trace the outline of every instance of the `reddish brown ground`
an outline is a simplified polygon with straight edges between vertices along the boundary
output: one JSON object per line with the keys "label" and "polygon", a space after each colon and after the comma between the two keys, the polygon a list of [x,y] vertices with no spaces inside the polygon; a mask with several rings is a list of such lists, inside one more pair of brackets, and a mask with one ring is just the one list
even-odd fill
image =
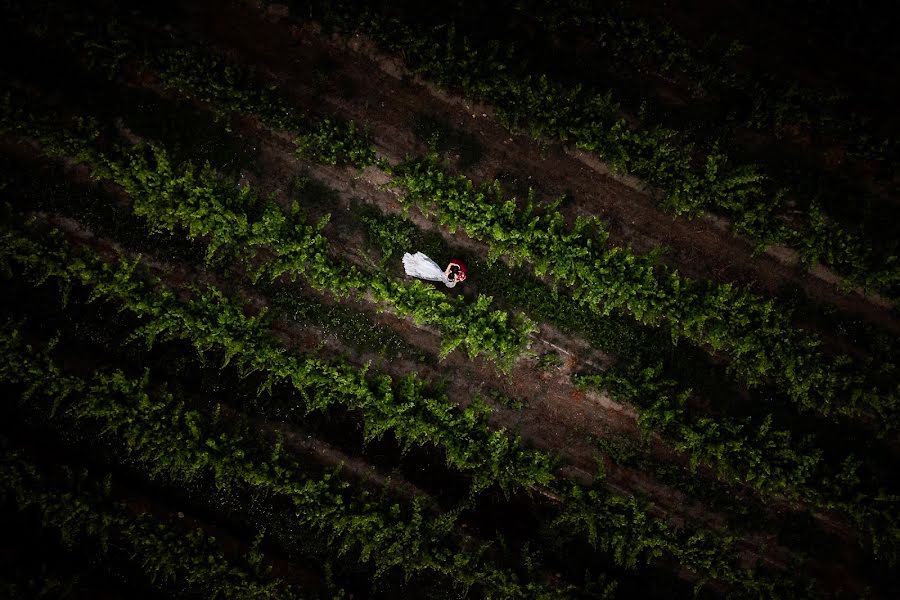
{"label": "reddish brown ground", "polygon": [[[717,219],[681,220],[657,211],[652,197],[634,179],[610,174],[605,166],[589,156],[554,146],[543,146],[521,135],[511,135],[494,122],[489,107],[475,106],[405,76],[398,62],[379,55],[365,39],[324,41],[314,30],[301,29],[277,19],[257,20],[252,11],[234,6],[226,10],[196,4],[189,27],[239,60],[258,66],[280,82],[281,89],[312,112],[335,112],[371,126],[378,149],[393,162],[425,150],[412,129],[411,115],[433,115],[476,137],[484,149],[484,159],[466,173],[477,180],[503,175],[537,187],[547,197],[568,192],[575,200],[566,206],[569,215],[598,214],[610,222],[613,243],[630,245],[642,252],[660,244],[672,249],[665,261],[692,277],[749,283],[762,292],[773,292],[786,283],[800,283],[813,301],[834,305],[847,314],[864,318],[899,333],[900,322],[880,305],[858,294],[842,295],[821,277],[800,274],[784,251],[776,249],[764,257],[752,258],[750,243],[734,238]],[[497,408],[494,423],[518,430],[531,445],[561,453],[571,475],[589,477],[594,469],[594,438],[609,432],[635,434],[634,411],[598,394],[586,394],[572,388],[565,371],[609,362],[610,358],[589,349],[584,341],[567,339],[545,326],[536,338],[569,354],[566,368],[551,377],[540,374],[532,364],[519,364],[510,379],[497,378],[493,368],[478,360],[471,362],[454,352],[441,367],[456,374],[449,384],[451,397],[463,404],[487,382],[508,396],[529,399],[528,408],[520,412]],[[651,480],[647,475],[616,468],[609,474],[612,487],[651,498],[661,512],[678,522],[683,514],[713,524],[722,519],[686,502],[682,494]],[[349,171],[305,165],[314,176],[340,192],[343,207],[353,196],[392,212],[400,209],[395,197],[374,187],[385,182],[382,174],[370,169],[360,178]],[[266,167],[259,184],[284,191],[297,171],[289,137],[257,131]],[[419,347],[436,352],[437,336],[387,315],[380,317]],[[356,89],[352,98],[344,98],[334,88],[315,83],[316,68],[327,55],[330,77]],[[852,533],[832,516],[819,515],[820,521],[850,548],[855,544]],[[414,371],[428,377],[441,375],[410,360],[386,365],[394,375]],[[852,569],[830,564],[822,569],[846,578]],[[456,236],[453,240],[483,254],[481,246]],[[674,459],[670,451],[657,444],[660,459]],[[359,247],[353,240],[343,240],[343,249]],[[775,560],[780,552],[770,547],[767,560]],[[413,211],[419,226],[432,226]],[[773,511],[781,512],[789,508],[774,502]],[[855,561],[850,550],[847,564]]]}
{"label": "reddish brown ground", "polygon": [[[484,149],[484,158],[467,174],[477,181],[505,174],[534,187],[545,197],[569,193],[575,200],[564,207],[569,215],[598,214],[610,223],[611,243],[629,245],[641,252],[661,245],[672,250],[663,259],[686,275],[697,278],[748,283],[762,293],[773,293],[786,284],[800,285],[812,301],[836,306],[841,312],[865,319],[900,334],[900,321],[881,302],[855,293],[844,295],[832,285],[836,278],[820,268],[807,275],[798,269],[790,251],[774,248],[763,257],[752,257],[752,244],[734,237],[720,219],[677,219],[656,209],[654,199],[634,178],[612,175],[603,164],[581,152],[569,152],[557,145],[544,146],[523,135],[511,134],[496,123],[488,106],[473,105],[406,77],[397,61],[378,54],[367,40],[358,36],[346,44],[337,37],[328,42],[314,31],[277,20],[260,20],[251,9],[236,6],[225,9],[192,3],[191,23],[184,25],[239,60],[263,69],[280,83],[280,89],[311,111],[336,112],[371,126],[378,149],[392,161],[420,153],[425,149],[412,130],[412,117],[425,113],[476,137]],[[315,81],[316,68],[327,55],[332,81],[351,82],[355,92],[352,99],[342,98],[335,87],[323,91]]]}
{"label": "reddish brown ground", "polygon": [[[542,146],[523,135],[512,135],[496,123],[488,107],[476,106],[405,77],[399,64],[378,54],[364,38],[325,40],[312,29],[302,29],[279,19],[262,19],[251,8],[199,1],[188,3],[189,21],[180,24],[220,49],[274,77],[296,104],[313,112],[336,112],[371,126],[379,150],[394,162],[425,150],[412,129],[412,116],[423,114],[436,117],[477,138],[484,150],[484,158],[466,174],[480,181],[501,175],[538,188],[543,197],[567,193],[575,198],[565,206],[568,216],[597,213],[610,223],[611,241],[645,251],[661,244],[671,248],[664,261],[690,277],[751,283],[758,291],[770,294],[786,283],[799,283],[812,300],[836,306],[842,313],[863,318],[900,334],[900,321],[883,306],[859,294],[842,295],[822,277],[800,274],[777,250],[754,259],[750,244],[729,234],[722,223],[714,219],[682,220],[657,211],[653,197],[631,178],[611,174],[605,166],[592,157],[554,145]],[[609,364],[614,359],[544,324],[534,338],[533,350],[538,354],[551,347],[566,357],[563,367],[553,372],[541,371],[531,359],[519,360],[510,376],[499,375],[493,365],[480,359],[471,361],[456,351],[435,369],[408,356],[390,362],[360,351],[352,356],[357,365],[372,360],[395,377],[416,371],[423,378],[435,381],[449,372],[448,395],[461,405],[489,389],[527,401],[522,411],[495,406],[492,423],[519,432],[529,445],[561,455],[564,475],[588,482],[594,473],[595,439],[610,434],[637,435],[636,412],[604,395],[574,389],[569,374]],[[285,192],[302,168],[340,193],[333,212],[338,222],[352,199],[360,199],[393,213],[401,208],[393,192],[377,189],[386,179],[372,168],[361,175],[350,170],[297,164],[290,137],[265,130],[250,118],[241,122],[242,132],[259,142],[263,165],[258,184],[264,189]],[[607,465],[608,482],[614,490],[649,497],[659,512],[678,524],[691,517],[716,528],[728,520],[643,473]],[[851,531],[834,515],[817,515],[835,543],[847,549],[844,562],[813,565],[827,580],[860,585],[856,569],[863,560]],[[436,355],[439,343],[436,332],[387,313],[372,316],[430,355]],[[741,543],[748,561],[758,558],[785,567],[788,550],[777,545],[772,534]],[[322,334],[313,328],[279,322],[277,331],[287,345],[300,350]],[[290,430],[281,428],[296,448],[321,454],[328,461],[346,461],[358,475],[370,468],[332,449],[291,437]],[[330,61],[329,77],[356,90],[351,98],[342,97],[335,86],[316,84],[314,72],[325,55]],[[160,263],[155,265],[175,284],[208,276],[194,269]],[[348,259],[362,261],[356,253],[358,238],[336,239],[334,247]],[[656,459],[683,461],[657,440],[653,447]],[[348,349],[343,341],[326,337],[325,352],[346,353]],[[452,241],[484,255],[484,246],[456,235]],[[771,502],[773,516],[793,510],[786,502]],[[422,227],[433,226],[414,210],[411,217]],[[409,483],[393,480],[399,488],[416,491]],[[248,293],[254,303],[265,304],[267,300]],[[357,308],[371,312],[369,304],[356,301]],[[757,542],[767,547],[761,554],[753,547]]]}
{"label": "reddish brown ground", "polygon": [[[353,352],[341,338],[324,336],[316,327],[278,321],[274,328],[286,346],[303,352],[322,339],[327,344],[316,351],[323,356],[351,354],[351,361],[361,366],[371,361],[381,370],[398,378],[413,372],[423,379],[435,381],[452,372],[455,376],[446,379],[448,396],[461,405],[466,405],[476,394],[485,397],[494,392],[526,401],[525,409],[513,410],[493,402],[492,424],[519,432],[527,444],[561,456],[561,474],[588,484],[595,472],[596,439],[609,435],[636,436],[636,411],[602,394],[574,389],[569,376],[572,372],[609,363],[613,359],[591,348],[585,341],[562,334],[546,324],[534,336],[533,350],[540,356],[543,347],[552,347],[567,357],[562,368],[552,373],[541,370],[534,360],[520,360],[509,376],[499,375],[493,364],[481,359],[469,360],[460,352],[454,352],[435,368],[422,363],[410,355],[388,361],[371,352]],[[653,501],[655,513],[679,525],[690,519],[717,529],[728,522],[728,516],[711,512],[707,506],[660,482],[647,473],[606,463],[608,486],[617,493],[636,494]],[[286,426],[267,424],[261,429],[270,434],[280,431],[293,451],[326,464],[344,463],[351,474],[377,484],[386,478],[358,458],[347,455],[317,440],[305,440],[303,434]],[[440,343],[437,332],[388,313],[371,313],[371,305],[361,302],[348,303],[370,312],[372,319],[386,325],[427,354],[436,357]],[[266,182],[288,182],[294,160],[286,150],[277,148],[285,139],[260,129],[256,134],[267,165]],[[216,283],[215,277],[197,266],[145,257],[145,263],[169,285],[179,286],[188,282]],[[774,534],[759,534],[740,542],[748,565],[757,559],[785,568],[790,551],[777,545]],[[112,258],[122,251],[115,242],[99,238],[72,220],[44,216],[53,223]],[[313,173],[342,193],[335,214],[350,204],[353,171],[319,166]],[[818,515],[822,525],[836,537],[834,541],[850,549],[857,547],[854,534],[831,515]],[[852,551],[842,565],[829,564],[820,570],[852,581],[854,564],[862,558]],[[683,462],[683,458],[673,454],[660,440],[654,441],[654,460]],[[394,474],[391,486],[406,494],[422,492]],[[262,307],[269,301],[246,288],[243,295],[253,306]],[[772,502],[773,515],[783,515],[795,509],[788,503]],[[360,246],[343,239],[347,258],[360,260],[351,250]],[[394,201],[389,192],[382,192],[385,207]],[[469,242],[473,250],[485,251],[477,243]],[[538,489],[540,493],[553,500],[553,493]],[[117,194],[121,202],[127,202],[127,196]],[[712,476],[702,470],[699,476]],[[372,191],[368,199],[379,195]]]}

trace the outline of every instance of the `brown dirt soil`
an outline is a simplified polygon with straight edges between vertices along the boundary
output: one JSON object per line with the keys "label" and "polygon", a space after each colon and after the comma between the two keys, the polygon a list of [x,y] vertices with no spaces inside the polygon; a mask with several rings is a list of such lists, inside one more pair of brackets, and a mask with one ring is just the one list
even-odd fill
{"label": "brown dirt soil", "polygon": [[[540,183],[542,194],[574,193],[575,200],[566,207],[569,215],[596,213],[611,221],[612,242],[631,245],[642,252],[662,243],[674,249],[666,260],[690,276],[753,283],[758,290],[770,292],[798,278],[795,270],[772,258],[751,259],[748,243],[732,238],[721,226],[704,221],[676,220],[655,210],[651,196],[638,190],[638,182],[610,174],[591,157],[574,155],[557,146],[542,146],[520,135],[511,135],[493,122],[488,107],[470,107],[464,101],[404,78],[397,64],[374,53],[366,40],[325,42],[312,31],[259,20],[251,10],[233,6],[192,4],[192,27],[238,53],[239,58],[266,68],[301,105],[310,105],[315,97],[325,108],[371,124],[380,149],[394,161],[423,149],[410,127],[410,115],[425,113],[437,116],[480,139],[486,156],[469,175],[482,180],[504,173],[524,182]],[[498,377],[494,366],[482,360],[469,361],[457,350],[435,369],[410,359],[388,362],[384,368],[394,375],[416,372],[433,381],[450,371],[455,375],[448,382],[449,397],[464,406],[474,395],[492,389],[514,398],[527,399],[526,409],[519,411],[496,407],[492,423],[518,431],[529,444],[561,455],[566,463],[566,476],[587,481],[594,475],[594,439],[609,433],[636,434],[635,412],[603,395],[575,390],[567,375],[586,366],[606,365],[611,359],[586,344],[545,325],[535,336],[535,348],[554,348],[567,356],[563,369],[545,374],[530,360],[520,360],[510,377]],[[612,467],[606,471],[612,489],[650,497],[658,512],[677,522],[692,517],[718,527],[725,519],[688,502],[684,495],[653,480],[645,473]],[[395,213],[400,207],[392,193],[375,189],[383,174],[371,169],[360,176],[339,168],[309,167],[316,176],[339,192],[344,207],[353,196]],[[898,320],[860,295],[842,296],[819,278],[803,276],[803,287],[812,298],[899,332]],[[261,184],[283,191],[297,171],[288,136],[258,130],[267,171]],[[357,86],[357,99],[347,100],[334,93],[317,94],[310,83],[315,58],[327,55],[337,65],[333,71]],[[376,318],[431,355],[438,353],[437,333],[385,312]],[[764,558],[785,567],[785,552],[773,539],[745,541],[746,558]],[[166,263],[149,263],[167,275],[175,285],[208,277],[201,269],[178,270]],[[278,327],[287,344],[307,348],[318,333],[308,328]],[[845,546],[854,546],[853,535],[829,515],[819,516]],[[457,235],[452,240],[483,255],[485,247]],[[831,572],[853,580],[852,568],[829,564]],[[351,260],[362,261],[347,240],[341,250]],[[661,461],[676,458],[660,444],[655,445]],[[773,501],[772,512],[790,511],[794,507]],[[752,547],[762,541],[768,548],[763,556]],[[343,343],[330,340],[334,352],[344,352]],[[102,240],[91,242],[111,251],[112,245]],[[361,354],[354,358],[361,363],[374,358]],[[413,216],[421,227],[426,221],[414,211]],[[252,118],[241,126],[257,130]]]}
{"label": "brown dirt soil", "polygon": [[[753,257],[750,242],[734,237],[720,219],[677,219],[656,209],[653,197],[634,178],[611,176],[607,167],[592,157],[579,152],[570,153],[557,144],[542,145],[523,135],[511,134],[493,121],[490,107],[475,105],[404,76],[396,60],[378,54],[369,42],[359,35],[346,42],[337,38],[326,40],[309,27],[299,28],[287,22],[258,19],[255,12],[242,6],[212,8],[199,0],[189,6],[191,18],[185,27],[242,61],[253,64],[279,81],[281,90],[313,112],[328,110],[371,125],[377,147],[392,161],[425,150],[412,131],[411,118],[425,113],[475,137],[484,149],[484,158],[467,174],[478,181],[503,175],[537,187],[540,196],[572,195],[575,199],[564,207],[568,215],[597,214],[609,222],[612,244],[629,245],[641,253],[659,245],[671,249],[662,260],[689,277],[750,284],[760,293],[771,294],[788,283],[799,285],[813,302],[832,305],[845,314],[867,320],[893,332],[900,333],[900,320],[878,300],[857,293],[843,294],[836,290],[832,279],[820,268],[805,274],[798,268],[792,250],[774,248],[761,257]],[[323,56],[328,58],[330,79],[352,82],[355,92],[349,100],[333,89],[314,89],[314,74]]]}
{"label": "brown dirt soil", "polygon": [[[519,431],[528,442],[540,448],[558,451],[564,447],[563,455],[569,466],[565,471],[567,476],[588,480],[593,473],[593,439],[607,431],[635,433],[633,409],[618,404],[603,395],[589,394],[587,406],[585,393],[570,387],[525,385],[517,373],[513,379],[520,383],[506,394],[512,397],[536,397],[542,400],[541,410],[529,411],[530,419],[519,416],[509,420],[503,418],[504,409],[497,410],[494,423]],[[681,523],[685,517],[698,519],[714,527],[722,523],[722,516],[711,514],[701,505],[686,507],[683,495],[648,478],[645,473],[631,473],[628,469],[616,468],[610,480],[611,487],[618,492],[635,493],[653,499],[658,514],[666,515],[676,523]],[[363,199],[393,213],[401,208],[390,192],[383,192],[370,188],[360,190],[360,182],[372,185],[384,183],[383,176],[377,170],[369,169],[362,178],[349,174],[346,170],[307,165],[307,169],[331,187],[341,192],[348,208],[347,197],[364,193]],[[291,178],[297,174],[289,135],[258,131],[266,165],[264,177],[256,183],[275,191],[286,189]],[[855,545],[853,533],[840,523],[841,517],[820,514],[816,517],[830,533],[838,535],[846,545]],[[435,354],[439,343],[435,334],[430,345],[424,338],[429,335],[406,321],[407,337],[419,348],[429,348]],[[473,392],[459,383],[459,379],[470,380],[469,376],[455,377],[450,389],[461,388],[450,395],[464,405]],[[422,367],[411,360],[406,363],[396,363],[393,373],[399,375],[415,371],[422,372]],[[754,546],[758,543],[768,546],[775,537],[767,541],[762,538],[744,544],[749,561],[760,557]],[[455,236],[453,242],[484,254],[484,245]],[[342,246],[346,257],[364,266],[359,256],[347,250],[360,246],[345,242]],[[768,561],[781,554],[776,562],[785,565],[785,551],[770,547]],[[597,416],[596,424],[585,428],[585,413]],[[772,510],[791,511],[796,508],[782,503],[775,503]],[[617,429],[609,429],[611,415],[620,415]],[[421,227],[429,222],[414,211],[413,217]],[[494,371],[486,364],[486,370],[479,375],[488,379]],[[476,371],[468,361],[463,360],[459,367]],[[663,450],[662,460],[675,458],[669,451]],[[586,342],[568,339],[567,342],[587,347]],[[247,119],[248,125],[255,129],[258,124],[252,119]],[[615,481],[620,477],[624,478],[624,485]],[[543,326],[544,335],[549,335],[548,328]],[[835,573],[835,567],[830,566],[828,572]],[[586,413],[585,408],[595,408]]]}
{"label": "brown dirt soil", "polygon": [[[592,480],[595,470],[595,440],[608,434],[634,436],[638,433],[635,411],[602,394],[581,391],[573,387],[565,372],[578,368],[580,353],[586,350],[585,361],[605,363],[610,358],[592,350],[585,342],[563,335],[544,325],[535,336],[537,344],[552,345],[567,354],[567,361],[559,372],[551,374],[541,371],[534,360],[519,360],[510,376],[499,376],[493,364],[481,359],[469,360],[459,351],[452,353],[437,368],[423,365],[413,357],[381,362],[379,368],[396,378],[413,373],[426,380],[446,380],[448,397],[464,407],[475,395],[491,397],[493,392],[527,401],[524,409],[515,411],[495,403],[491,421],[494,426],[507,428],[521,435],[527,444],[559,456],[562,460],[561,475],[587,484]],[[726,525],[729,519],[655,479],[648,473],[614,465],[606,461],[607,486],[616,493],[642,496],[652,501],[652,512],[679,526],[691,520],[717,530]],[[376,472],[362,460],[348,456],[315,440],[302,440],[303,436],[283,426],[269,424],[262,428],[271,435],[277,430],[287,433],[293,451],[316,454],[317,462],[345,461],[351,473],[371,482],[387,481],[386,477]],[[308,347],[311,339],[327,342],[318,352],[323,355],[347,355],[346,342],[335,338],[323,339],[317,328],[278,321],[274,326],[286,347],[298,349]],[[787,568],[790,550],[777,544],[775,534],[759,533],[738,543],[748,567],[758,559],[780,569]],[[372,318],[399,333],[416,347],[436,357],[439,346],[438,333],[384,311]],[[216,284],[215,277],[193,265],[177,264],[146,257],[144,261],[155,275],[174,286],[200,281]],[[124,250],[114,242],[99,238],[74,220],[43,215],[50,222],[112,259]],[[834,541],[844,547],[856,549],[857,543],[852,531],[842,524],[839,516],[820,514],[817,518]],[[862,559],[848,550],[848,562],[820,569],[831,574],[841,572],[847,581],[855,578],[851,566]],[[659,439],[654,439],[655,461],[684,463],[683,457],[674,455]],[[266,299],[249,290],[243,290],[242,296],[253,306],[260,308],[268,304]],[[774,514],[789,514],[799,507],[775,500],[770,506]],[[405,494],[415,493],[416,488],[405,481],[391,478],[391,487]],[[376,354],[355,352],[352,360],[359,365],[380,360]],[[554,496],[544,490],[535,489],[552,500]],[[365,310],[367,303],[352,303]],[[701,471],[698,476],[714,476],[708,472]],[[449,371],[455,375],[449,379],[443,377]]]}
{"label": "brown dirt soil", "polygon": [[[846,140],[834,138],[800,125],[786,125],[777,133],[738,129],[735,141],[754,152],[765,153],[771,150],[807,161],[817,169],[827,173],[842,172],[863,190],[875,196],[877,202],[896,204],[900,199],[896,194],[900,177],[883,173],[866,161],[848,154]],[[768,18],[764,39],[757,43],[757,35],[742,36],[738,32],[740,25],[727,32],[729,25],[738,23],[751,25],[759,21],[759,15],[738,16],[742,10],[730,2],[692,2],[689,9],[685,3],[667,3],[664,7],[655,2],[648,6],[638,3],[636,10],[652,22],[660,19],[674,26],[689,40],[704,42],[710,31],[715,31],[718,37],[730,39],[737,37],[745,44],[742,63],[736,68],[746,70],[751,63],[757,69],[761,59],[767,71],[789,69],[796,62],[782,60],[785,55],[795,57],[796,53],[777,46]],[[662,106],[686,109],[697,118],[705,104],[716,103],[719,98],[702,93],[698,95],[691,81],[650,69],[630,69],[616,66],[611,69],[615,77],[630,82],[644,92],[655,95]],[[814,89],[823,88],[826,94],[833,91],[834,82],[824,83],[808,65],[798,74],[789,73],[783,76],[785,81],[803,81]],[[597,41],[588,28],[578,34],[577,44],[585,55],[590,55]],[[873,115],[872,105],[858,106],[860,113]],[[776,33],[790,43],[794,31]],[[878,118],[892,121],[895,115],[882,112]],[[852,77],[858,77],[859,61],[854,61]],[[881,78],[882,73],[875,71],[869,73]]]}

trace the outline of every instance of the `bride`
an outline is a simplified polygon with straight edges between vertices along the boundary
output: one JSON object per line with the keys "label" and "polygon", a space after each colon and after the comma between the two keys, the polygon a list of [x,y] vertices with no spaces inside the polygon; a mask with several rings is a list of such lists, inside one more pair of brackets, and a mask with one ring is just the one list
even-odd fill
{"label": "bride", "polygon": [[430,281],[441,281],[449,288],[453,287],[459,282],[465,281],[467,277],[467,268],[463,261],[456,259],[452,259],[445,270],[441,270],[439,265],[422,253],[418,252],[413,255],[405,253],[402,260],[407,275]]}

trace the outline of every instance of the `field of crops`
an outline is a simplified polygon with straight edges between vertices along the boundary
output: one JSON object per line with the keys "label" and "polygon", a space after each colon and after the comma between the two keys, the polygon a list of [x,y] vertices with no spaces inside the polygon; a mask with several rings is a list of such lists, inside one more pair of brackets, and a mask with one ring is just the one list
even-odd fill
{"label": "field of crops", "polygon": [[[900,47],[874,8],[852,13],[840,2],[674,3],[502,0],[494,2],[167,0],[152,5],[131,0],[0,0],[7,44],[0,87],[0,273],[3,289],[0,317],[0,538],[0,598],[290,598],[319,599],[895,598],[900,585],[900,143],[900,82],[888,78]],[[442,264],[462,258],[470,276],[453,288],[406,276],[401,256],[420,251]]]}

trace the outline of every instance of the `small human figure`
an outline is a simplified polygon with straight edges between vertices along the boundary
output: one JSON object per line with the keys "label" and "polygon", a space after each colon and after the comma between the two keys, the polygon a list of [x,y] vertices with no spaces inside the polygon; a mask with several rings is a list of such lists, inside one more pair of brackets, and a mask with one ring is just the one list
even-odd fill
{"label": "small human figure", "polygon": [[458,283],[465,281],[467,277],[467,269],[465,263],[458,259],[452,259],[444,272],[447,287],[454,287]]}
{"label": "small human figure", "polygon": [[441,281],[450,289],[467,278],[467,269],[465,263],[458,259],[452,259],[445,270],[441,270],[438,264],[421,252],[413,254],[405,253],[403,259],[404,268],[407,275],[430,281]]}

